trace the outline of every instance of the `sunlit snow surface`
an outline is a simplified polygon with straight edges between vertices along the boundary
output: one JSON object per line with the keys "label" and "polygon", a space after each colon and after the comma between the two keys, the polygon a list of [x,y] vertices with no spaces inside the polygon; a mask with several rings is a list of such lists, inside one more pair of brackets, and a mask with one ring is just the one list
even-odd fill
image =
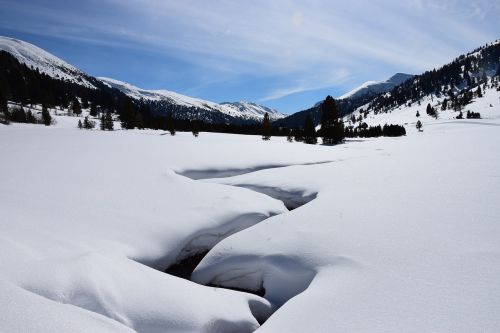
{"label": "sunlit snow surface", "polygon": [[[38,125],[0,125],[0,332],[249,332],[256,329],[260,332],[498,332],[500,328],[500,205],[499,103],[492,96],[474,103],[475,107],[489,107],[482,120],[424,120],[424,133],[416,132],[414,110],[391,115],[408,124],[406,137],[353,140],[335,147],[311,146],[275,138],[265,143],[260,137],[202,133],[195,139],[189,132],[171,136],[159,131],[80,131],[75,128],[77,118],[57,117],[58,125],[49,128]],[[233,291],[206,287],[168,275],[160,271],[185,256],[185,251],[213,245],[215,238],[198,236],[234,234],[216,245],[192,275],[196,282],[251,289],[262,285],[266,290],[265,298]],[[285,192],[291,198],[308,197],[313,200],[290,212],[280,200]],[[279,305],[278,309],[260,329],[257,318],[265,318]],[[193,180],[182,174],[210,178]]]}

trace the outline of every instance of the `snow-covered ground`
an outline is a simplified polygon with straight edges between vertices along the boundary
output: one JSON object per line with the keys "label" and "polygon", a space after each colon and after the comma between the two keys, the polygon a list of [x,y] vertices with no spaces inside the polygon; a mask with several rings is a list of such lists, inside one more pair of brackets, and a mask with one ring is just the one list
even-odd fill
{"label": "snow-covered ground", "polygon": [[[264,142],[260,137],[201,133],[197,139],[189,133],[179,133],[173,137],[160,131],[86,131],[76,129],[77,118],[57,116],[57,126],[21,125],[0,126],[0,309],[0,332],[222,332],[372,332],[498,332],[500,328],[500,223],[500,157],[496,143],[500,142],[500,121],[493,113],[488,119],[451,122],[443,117],[418,133],[412,124],[407,137],[355,140],[333,147],[288,143],[283,137]],[[192,275],[195,282],[248,289],[265,288],[265,297],[195,284],[161,272],[169,265],[215,245]],[[300,207],[289,212],[280,199]],[[281,305],[260,329],[259,324]]]}

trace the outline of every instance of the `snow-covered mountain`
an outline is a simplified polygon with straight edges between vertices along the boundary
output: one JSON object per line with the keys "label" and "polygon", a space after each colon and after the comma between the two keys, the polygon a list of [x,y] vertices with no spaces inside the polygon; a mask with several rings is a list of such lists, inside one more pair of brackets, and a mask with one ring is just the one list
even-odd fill
{"label": "snow-covered mountain", "polygon": [[225,123],[236,124],[261,122],[267,111],[272,121],[286,117],[276,110],[245,101],[233,103],[217,103],[187,96],[166,90],[148,90],[137,87],[131,84],[110,78],[94,78],[50,53],[32,44],[16,39],[0,36],[0,51],[6,51],[16,58],[19,62],[24,64],[56,79],[70,82],[94,89],[100,89],[105,88],[101,83],[108,87],[115,88],[135,100],[145,102],[158,114],[173,113],[175,117],[188,120],[195,119],[211,123]]}
{"label": "snow-covered mountain", "polygon": [[[345,115],[350,113],[354,110],[363,105],[365,105],[381,93],[385,93],[390,91],[401,84],[414,77],[413,75],[401,73],[397,73],[387,80],[382,82],[372,81],[367,82],[347,93],[337,98],[337,102],[341,115]],[[275,122],[275,125],[291,128],[296,128],[302,126],[307,115],[310,114],[316,124],[319,124],[321,116],[321,106],[324,101],[319,101],[311,108],[297,112]]]}
{"label": "snow-covered mountain", "polygon": [[140,88],[128,83],[110,78],[102,77],[97,78],[110,87],[117,89],[134,99],[152,102],[156,104],[168,104],[197,110],[203,112],[219,112],[230,117],[239,119],[243,121],[261,121],[267,111],[272,121],[285,117],[284,115],[275,110],[249,102],[244,101],[233,103],[217,103],[187,96],[174,92],[166,90],[148,90]]}
{"label": "snow-covered mountain", "polygon": [[285,117],[285,115],[281,113],[274,109],[246,101],[235,102],[231,103],[227,102],[221,103],[221,105],[234,109],[238,110],[240,113],[248,115],[250,117],[254,117],[258,119],[263,119],[265,113],[268,113],[271,120],[276,120]]}
{"label": "snow-covered mountain", "polygon": [[5,51],[13,55],[18,61],[36,69],[45,74],[57,79],[65,80],[91,88],[96,88],[91,82],[93,80],[89,76],[70,64],[44,50],[32,44],[20,40],[2,36],[0,36],[0,50]]}
{"label": "snow-covered mountain", "polygon": [[[466,121],[468,112],[476,113],[483,119],[495,119],[500,117],[500,39],[459,57],[441,67],[414,77],[412,80],[406,80],[395,88],[388,92],[376,95],[364,104],[356,107],[353,112],[345,117],[345,121],[351,126],[358,126],[361,120],[369,125],[403,124],[415,127],[416,122],[420,121],[424,126],[445,120],[452,121]],[[432,108],[431,112],[427,113],[428,106]]]}
{"label": "snow-covered mountain", "polygon": [[351,99],[359,97],[366,95],[375,95],[387,92],[398,86],[408,80],[415,76],[414,75],[402,73],[397,73],[387,80],[382,82],[374,81],[369,81],[364,83],[360,86],[346,93],[337,99]]}

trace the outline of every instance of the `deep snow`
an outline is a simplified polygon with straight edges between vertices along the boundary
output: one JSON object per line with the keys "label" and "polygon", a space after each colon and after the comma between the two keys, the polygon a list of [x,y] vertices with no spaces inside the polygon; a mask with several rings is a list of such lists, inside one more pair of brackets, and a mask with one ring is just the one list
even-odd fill
{"label": "deep snow", "polygon": [[[275,138],[265,143],[260,137],[202,133],[195,139],[189,132],[171,136],[159,131],[77,131],[77,118],[58,116],[56,127],[36,125],[0,125],[0,309],[0,331],[59,332],[252,332],[426,332],[498,332],[500,328],[500,230],[499,219],[500,158],[497,147],[500,137],[500,109],[494,105],[487,119],[455,121],[445,118],[424,122],[424,133],[416,132],[413,110],[391,114],[408,125],[408,137],[353,140],[335,147],[311,146]],[[202,286],[161,272],[168,266],[195,253],[209,249],[222,239],[208,254],[192,275],[196,282],[248,289],[265,288],[264,298],[245,293]],[[282,201],[305,204],[290,212]],[[481,108],[491,97],[476,101],[470,108]],[[260,329],[259,324],[281,305]]]}

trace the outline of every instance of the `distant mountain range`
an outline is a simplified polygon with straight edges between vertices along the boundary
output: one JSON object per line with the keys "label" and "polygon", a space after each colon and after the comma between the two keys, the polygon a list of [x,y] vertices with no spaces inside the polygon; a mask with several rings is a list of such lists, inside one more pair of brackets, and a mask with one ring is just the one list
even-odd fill
{"label": "distant mountain range", "polygon": [[[5,89],[4,95],[18,103],[45,104],[67,108],[77,100],[86,101],[108,112],[117,113],[123,123],[128,121],[131,129],[137,124],[154,128],[165,128],[164,118],[170,114],[175,119],[181,120],[188,124],[195,119],[207,124],[228,125],[255,125],[261,122],[267,112],[278,131],[302,127],[307,114],[311,114],[315,123],[319,124],[321,116],[321,101],[308,109],[286,116],[273,109],[244,101],[233,103],[217,103],[191,97],[165,90],[145,90],[125,82],[109,78],[95,78],[34,45],[12,38],[0,37],[0,88]],[[382,82],[368,82],[337,98],[340,115],[346,117],[347,121],[354,123],[352,113],[358,122],[360,118],[375,117],[405,108],[411,108],[413,114],[414,103],[438,102],[441,109],[461,110],[472,102],[475,96],[480,96],[482,90],[497,90],[500,77],[500,41],[496,41],[457,58],[440,68],[432,70],[416,76],[408,74],[399,73]]]}
{"label": "distant mountain range", "polygon": [[[414,77],[414,75],[401,73],[397,73],[387,80],[382,82],[372,81],[367,82],[347,93],[337,98],[337,103],[339,107],[341,115],[345,115],[351,112],[357,108],[367,103],[379,94],[386,93],[403,83]],[[302,126],[307,115],[309,114],[313,117],[313,121],[317,124],[319,124],[321,116],[321,108],[322,100],[310,108],[293,114],[281,119],[275,121],[275,125],[283,127],[294,128]]]}
{"label": "distant mountain range", "polygon": [[286,116],[273,109],[253,103],[244,101],[232,103],[217,103],[194,98],[166,90],[147,90],[136,87],[128,83],[109,78],[95,78],[91,76],[44,50],[32,44],[16,39],[0,36],[0,49],[14,56],[18,61],[55,79],[77,84],[92,89],[101,89],[96,80],[102,82],[107,86],[118,90],[133,99],[149,105],[154,112],[159,115],[171,113],[174,118],[189,120],[201,120],[208,123],[250,124],[262,121],[266,111],[269,115],[271,120],[278,120]]}

